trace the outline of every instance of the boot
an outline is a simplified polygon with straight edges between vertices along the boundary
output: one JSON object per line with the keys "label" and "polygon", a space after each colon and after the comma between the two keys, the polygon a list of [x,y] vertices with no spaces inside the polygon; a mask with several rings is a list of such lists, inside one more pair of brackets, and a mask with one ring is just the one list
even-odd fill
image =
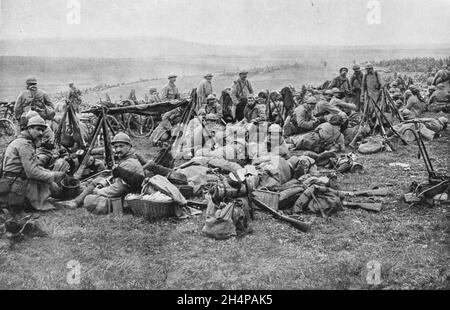
{"label": "boot", "polygon": [[84,200],[88,195],[92,194],[94,189],[95,189],[95,184],[91,184],[84,188],[84,189],[81,194],[76,197],[75,199],[67,201],[62,201],[56,202],[54,203],[55,207],[74,209],[76,209],[82,207]]}

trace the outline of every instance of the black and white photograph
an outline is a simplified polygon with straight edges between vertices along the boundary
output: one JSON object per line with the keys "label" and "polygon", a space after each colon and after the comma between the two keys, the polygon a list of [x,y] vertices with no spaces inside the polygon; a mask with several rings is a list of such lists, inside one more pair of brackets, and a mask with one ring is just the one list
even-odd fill
{"label": "black and white photograph", "polygon": [[280,305],[284,299],[273,291],[338,290],[450,290],[450,54],[450,0],[7,0],[0,0],[0,290],[129,290],[173,292],[166,305],[193,305],[206,308],[221,305]]}

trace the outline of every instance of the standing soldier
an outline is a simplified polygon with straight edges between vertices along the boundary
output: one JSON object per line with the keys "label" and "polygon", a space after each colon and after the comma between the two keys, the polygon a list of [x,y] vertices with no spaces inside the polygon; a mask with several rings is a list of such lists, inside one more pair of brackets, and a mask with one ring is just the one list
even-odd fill
{"label": "standing soldier", "polygon": [[177,78],[177,74],[171,73],[168,77],[169,81],[167,85],[162,89],[161,94],[161,100],[164,101],[168,101],[180,99],[181,96],[177,87],[175,84]]}
{"label": "standing soldier", "polygon": [[81,95],[82,95],[81,91],[74,86],[74,83],[70,83],[69,86],[70,87],[69,94],[69,102],[71,102],[75,112],[78,113],[79,113],[81,102],[82,104]]}
{"label": "standing soldier", "polygon": [[353,105],[354,103],[357,109],[356,111],[359,112],[361,109],[361,91],[363,75],[360,69],[360,65],[356,65],[352,67],[354,72],[351,78],[351,82],[350,83],[353,95]]}
{"label": "standing soldier", "polygon": [[45,92],[37,88],[37,82],[36,78],[30,78],[26,79],[26,84],[27,90],[21,92],[16,101],[14,107],[14,114],[16,119],[19,120],[25,112],[26,113],[31,110],[38,112],[41,117],[45,120],[53,120],[55,115],[54,106],[50,99],[49,95]]}
{"label": "standing soldier", "polygon": [[195,110],[198,111],[198,109],[204,108],[207,102],[207,98],[208,96],[213,94],[213,90],[212,83],[213,73],[209,73],[204,76],[204,78],[199,85],[197,91],[197,99],[198,97],[197,105]]}
{"label": "standing soldier", "polygon": [[328,85],[328,89],[339,88],[345,95],[345,102],[349,102],[352,95],[352,93],[349,79],[347,78],[348,68],[344,67],[339,70],[340,75],[333,79],[329,86]]}
{"label": "standing soldier", "polygon": [[253,89],[251,83],[247,79],[248,71],[241,71],[239,74],[239,79],[233,82],[231,93],[231,97],[233,101],[233,118],[238,121],[241,121],[244,117],[244,111],[247,101],[248,96],[253,95]]}
{"label": "standing soldier", "polygon": [[379,98],[382,85],[382,80],[381,80],[378,72],[374,70],[373,64],[368,63],[365,67],[366,71],[366,74],[364,74],[362,82],[362,92],[361,99],[365,104],[369,104],[370,110],[368,107],[368,115],[372,115],[375,110],[376,109],[371,107],[371,102],[372,104],[371,98],[376,103]]}

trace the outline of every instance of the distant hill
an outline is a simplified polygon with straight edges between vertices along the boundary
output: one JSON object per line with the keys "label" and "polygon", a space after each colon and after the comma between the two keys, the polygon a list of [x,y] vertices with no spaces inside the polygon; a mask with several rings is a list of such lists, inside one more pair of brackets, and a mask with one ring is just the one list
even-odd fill
{"label": "distant hill", "polygon": [[35,39],[15,40],[11,39],[5,40],[0,40],[0,55],[21,56],[70,57],[95,58],[146,58],[189,55],[211,55],[238,54],[242,52],[242,48],[217,46],[203,44],[168,38],[158,37],[152,38],[88,39],[63,39],[59,38],[51,39]]}

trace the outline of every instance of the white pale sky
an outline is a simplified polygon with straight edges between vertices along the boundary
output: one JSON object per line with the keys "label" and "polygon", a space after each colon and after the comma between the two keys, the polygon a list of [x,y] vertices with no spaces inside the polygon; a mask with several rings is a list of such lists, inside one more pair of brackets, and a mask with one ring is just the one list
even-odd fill
{"label": "white pale sky", "polygon": [[[380,3],[380,24],[368,24],[367,17],[369,11],[368,6],[373,0],[1,0],[0,38],[44,38],[61,37],[68,38],[77,37],[88,38],[156,36],[168,37],[203,43],[235,45],[346,45],[387,44],[450,44],[450,0],[375,0]],[[67,20],[69,2],[79,2],[81,11],[81,23],[77,25],[68,25]]]}

